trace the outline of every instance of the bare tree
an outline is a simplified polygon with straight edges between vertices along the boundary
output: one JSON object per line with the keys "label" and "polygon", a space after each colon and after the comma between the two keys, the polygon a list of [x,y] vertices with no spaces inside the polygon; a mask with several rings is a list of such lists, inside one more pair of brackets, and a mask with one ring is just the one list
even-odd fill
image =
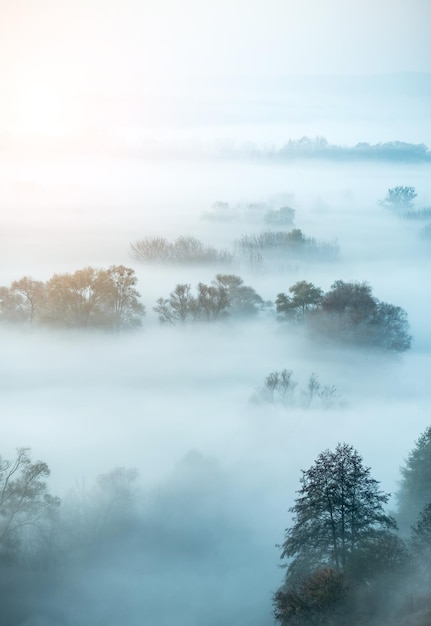
{"label": "bare tree", "polygon": [[18,549],[24,537],[29,534],[43,534],[48,521],[59,506],[59,499],[49,494],[47,484],[45,480],[50,474],[47,464],[41,461],[31,462],[30,448],[19,448],[15,459],[11,461],[0,458],[0,550],[4,554]]}

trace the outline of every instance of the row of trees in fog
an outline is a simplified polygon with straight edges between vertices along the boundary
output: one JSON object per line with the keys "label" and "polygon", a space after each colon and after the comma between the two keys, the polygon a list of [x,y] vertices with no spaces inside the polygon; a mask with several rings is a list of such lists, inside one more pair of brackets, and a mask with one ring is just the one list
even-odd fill
{"label": "row of trees in fog", "polygon": [[[145,237],[134,242],[130,246],[131,256],[139,262],[157,264],[197,264],[220,265],[231,266],[245,260],[254,264],[261,263],[265,260],[299,259],[332,261],[337,258],[339,251],[338,243],[319,241],[314,238],[306,236],[300,229],[296,228],[289,231],[283,230],[276,231],[268,230],[256,235],[243,235],[234,245],[232,251],[221,249],[206,245],[196,238],[191,236],[181,236],[172,242],[162,237]],[[281,211],[289,207],[285,207],[277,211],[270,211],[268,219],[272,225],[277,225],[277,220],[282,220],[284,215]]]}
{"label": "row of trees in fog", "polygon": [[[274,594],[274,617],[283,626],[321,625],[330,626],[391,624],[395,626],[407,623],[426,626],[426,618],[418,619],[422,611],[431,611],[429,592],[431,581],[431,426],[422,433],[401,469],[396,511],[386,511],[389,498],[355,449],[349,444],[340,442],[335,449],[321,452],[311,467],[302,473],[299,490],[290,510],[292,516],[279,549],[287,571],[282,585]],[[177,479],[171,487],[159,489],[152,499],[140,487],[136,469],[117,468],[98,477],[92,486],[78,488],[62,502],[48,489],[49,468],[44,461],[32,461],[29,449],[21,448],[13,459],[0,458],[0,618],[4,624],[22,623],[34,615],[35,589],[52,598],[53,581],[72,567],[78,577],[91,576],[113,556],[118,577],[124,575],[128,568],[158,567],[177,543],[187,540],[188,551],[203,552],[212,559],[215,541],[219,553],[224,553],[223,542],[228,542],[226,568],[232,548],[228,519],[220,515],[223,508],[220,477],[216,467],[197,453],[190,453],[176,471]],[[232,524],[233,540],[238,543],[240,528]],[[203,502],[206,498],[212,503],[209,510]],[[177,482],[182,474],[185,484]],[[18,573],[14,579],[7,572]],[[206,551],[208,540],[213,546]]]}
{"label": "row of trees in fog", "polygon": [[[140,301],[140,295],[136,288],[137,278],[133,269],[120,265],[106,269],[84,268],[72,274],[56,274],[45,283],[28,277],[13,282],[10,287],[0,287],[0,320],[6,323],[40,325],[68,328],[104,328],[116,331],[139,326],[146,309]],[[406,312],[400,307],[377,300],[368,283],[334,281],[327,293],[308,281],[298,281],[288,289],[288,293],[278,293],[275,303],[277,318],[293,325],[302,325],[309,333],[337,342],[398,352],[407,350],[411,343]],[[210,284],[198,283],[194,293],[190,284],[177,284],[167,297],[159,297],[154,308],[161,323],[171,325],[219,321],[224,319],[251,316],[273,309],[273,303],[265,300],[250,286],[245,285],[241,277],[231,274],[218,274]]]}
{"label": "row of trees in fog", "polygon": [[114,265],[106,269],[84,268],[73,273],[55,274],[46,282],[38,281],[26,276],[13,282],[10,287],[0,287],[0,318],[3,322],[75,328],[103,328],[117,330],[139,326],[146,307],[139,301],[140,295],[136,288],[137,278],[133,270],[122,265]]}
{"label": "row of trees in fog", "polygon": [[411,624],[427,626],[431,610],[429,595],[431,580],[431,426],[420,437],[402,469],[397,512],[391,515],[385,511],[390,494],[381,490],[378,481],[372,477],[370,468],[365,466],[359,453],[349,444],[338,444],[334,451],[327,450],[321,453],[311,467],[302,473],[298,495],[291,509],[292,522],[285,532],[285,539],[281,546],[281,558],[287,560],[285,580],[274,596],[274,617],[283,626],[300,626],[314,624],[324,626],[395,624]]}

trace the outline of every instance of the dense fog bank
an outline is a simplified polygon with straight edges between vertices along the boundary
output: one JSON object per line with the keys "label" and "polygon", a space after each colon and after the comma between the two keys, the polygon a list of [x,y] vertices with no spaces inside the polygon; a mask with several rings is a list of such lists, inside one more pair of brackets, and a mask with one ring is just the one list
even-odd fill
{"label": "dense fog bank", "polygon": [[[98,271],[122,264],[135,272],[141,302],[147,309],[140,328],[117,333],[1,324],[2,366],[3,459],[13,459],[16,447],[30,447],[33,457],[48,463],[50,493],[60,497],[60,524],[40,576],[21,562],[5,566],[7,623],[31,625],[137,623],[208,623],[271,624],[272,595],[284,579],[277,547],[290,520],[301,470],[309,468],[319,453],[344,441],[358,448],[386,493],[397,493],[400,467],[420,434],[428,426],[430,349],[428,323],[429,242],[419,236],[425,221],[406,219],[381,203],[390,187],[406,184],[417,188],[416,209],[430,206],[429,167],[348,165],[266,166],[245,164],[147,163],[130,160],[78,159],[40,162],[37,170],[10,162],[1,184],[10,212],[2,234],[0,284],[6,286],[27,275],[38,281],[91,266]],[[250,264],[247,256],[237,257],[227,271],[238,276],[272,306],[255,316],[179,326],[160,325],[155,308],[157,299],[167,297],[177,284],[208,284],[227,267],[217,264],[149,264],[131,256],[130,243],[145,237],[162,237],[171,242],[184,235],[197,238],[206,245],[233,251],[241,237],[294,229],[319,242],[336,242],[340,253],[330,261],[302,256],[286,259],[268,255],[260,266]],[[307,281],[327,292],[335,280],[370,284],[377,299],[402,307],[408,315],[413,344],[407,353],[393,354],[362,346],[342,345],[312,337],[303,327],[277,320],[275,298],[299,281]],[[99,476],[110,476],[116,467],[137,472],[125,517],[111,518],[99,527],[95,520],[105,519],[109,490]],[[262,402],[262,389],[269,374],[289,370],[296,383],[294,403]],[[336,389],[335,401],[329,405],[305,397],[312,375],[324,386]],[[267,216],[286,206],[294,210],[294,223],[285,229],[268,225]],[[228,205],[229,220],[219,219],[220,202]],[[397,508],[394,495],[388,502],[389,511]],[[14,597],[21,585],[21,608]]]}

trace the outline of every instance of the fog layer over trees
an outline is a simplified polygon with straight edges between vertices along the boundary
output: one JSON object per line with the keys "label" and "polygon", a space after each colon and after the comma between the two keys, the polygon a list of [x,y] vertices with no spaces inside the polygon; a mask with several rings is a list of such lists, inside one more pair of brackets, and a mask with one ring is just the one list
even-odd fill
{"label": "fog layer over trees", "polygon": [[[425,626],[429,609],[429,503],[426,476],[430,464],[429,423],[431,344],[429,337],[430,199],[429,150],[421,147],[422,160],[367,158],[375,142],[422,146],[416,135],[376,138],[357,125],[368,147],[362,159],[326,158],[247,159],[231,154],[229,159],[165,158],[121,151],[39,153],[3,151],[0,186],[5,212],[0,237],[0,296],[1,380],[3,427],[0,469],[0,621],[10,626],[113,626],[118,624],[187,625],[343,624],[344,615],[359,626]],[[283,135],[278,143],[299,150],[300,140]],[[336,145],[357,145],[341,137]]]}

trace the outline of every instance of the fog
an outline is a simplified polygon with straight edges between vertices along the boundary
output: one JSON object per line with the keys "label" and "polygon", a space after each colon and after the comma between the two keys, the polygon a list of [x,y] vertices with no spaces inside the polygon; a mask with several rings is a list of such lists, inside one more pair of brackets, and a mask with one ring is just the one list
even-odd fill
{"label": "fog", "polygon": [[[80,155],[34,160],[14,155],[2,159],[0,183],[3,202],[0,273],[2,286],[25,275],[46,281],[55,273],[120,264],[134,268],[146,313],[141,330],[115,335],[92,331],[1,328],[2,457],[12,459],[16,447],[27,446],[50,467],[49,490],[62,498],[62,524],[80,508],[73,502],[84,492],[91,501],[96,478],[118,467],[138,470],[135,516],[121,535],[107,536],[90,548],[75,543],[73,557],[66,552],[57,578],[45,584],[21,581],[25,608],[16,623],[29,625],[145,623],[271,625],[271,597],[282,581],[277,545],[288,523],[302,468],[307,470],[320,451],[345,441],[357,447],[385,491],[396,492],[400,466],[419,435],[429,424],[431,345],[429,338],[429,242],[419,238],[423,222],[402,220],[379,204],[389,187],[412,184],[418,192],[416,207],[431,205],[430,164],[293,162],[285,163],[207,160],[148,160],[126,156]],[[321,343],[276,321],[274,311],[259,314],[258,318],[172,328],[160,325],[153,310],[157,298],[167,296],[177,283],[211,282],[220,266],[146,265],[130,257],[130,243],[140,237],[193,235],[209,245],[230,248],[242,235],[262,232],[264,211],[287,204],[295,209],[295,226],[316,239],[339,243],[339,256],[335,261],[301,260],[254,269],[241,259],[229,270],[239,275],[267,301],[299,280],[306,279],[327,290],[336,279],[369,282],[377,298],[403,307],[408,313],[414,343],[409,353],[394,355]],[[323,384],[335,385],[341,401],[329,409],[259,405],[251,400],[269,372],[289,368],[302,387],[315,372]],[[235,211],[230,221],[204,219],[215,202],[227,202]],[[262,206],[250,212],[252,203]]]}

